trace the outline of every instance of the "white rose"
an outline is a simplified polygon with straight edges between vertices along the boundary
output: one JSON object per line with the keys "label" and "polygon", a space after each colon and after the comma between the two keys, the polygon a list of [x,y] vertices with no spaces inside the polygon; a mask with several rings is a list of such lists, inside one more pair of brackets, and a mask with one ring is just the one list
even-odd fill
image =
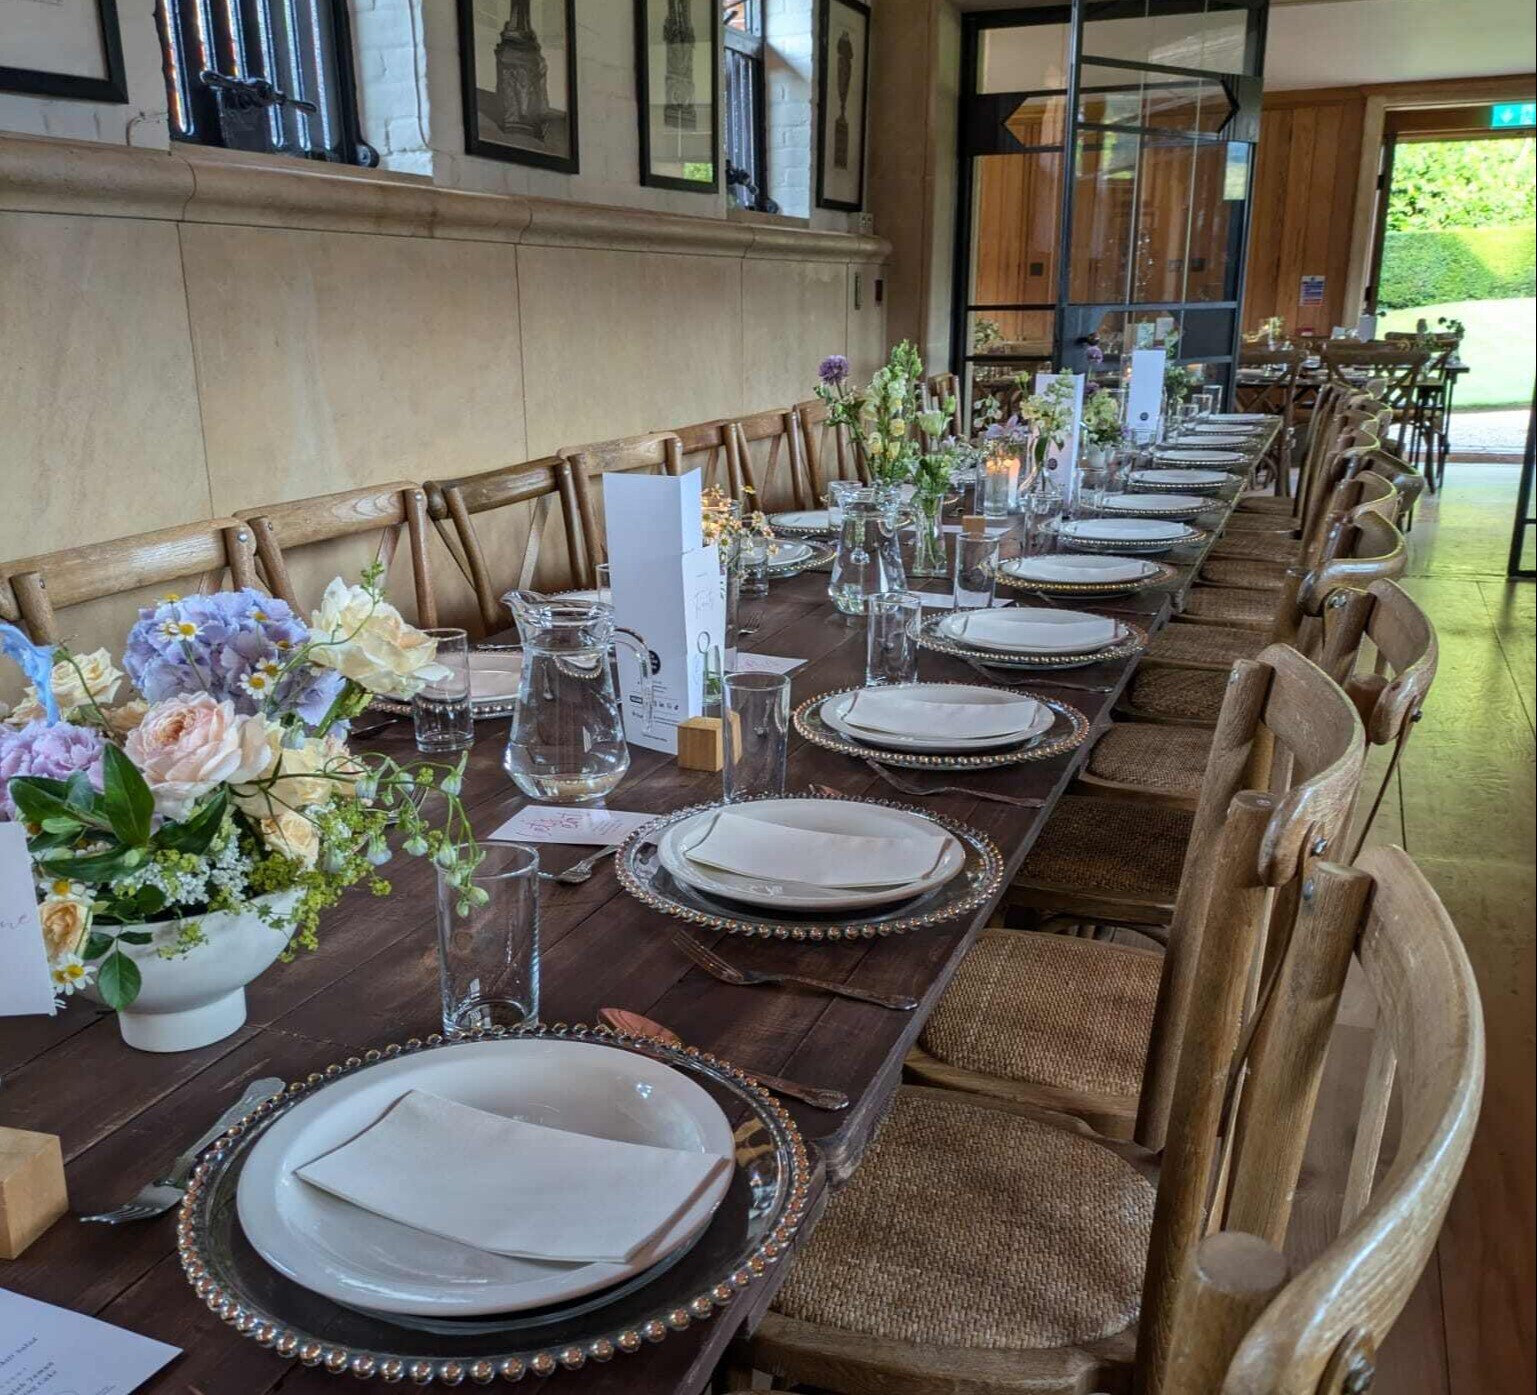
{"label": "white rose", "polygon": [[[75,710],[92,706],[104,707],[112,701],[125,675],[114,666],[108,649],[102,648],[89,654],[77,655],[53,665],[50,685],[61,714],[66,717]],[[24,724],[44,717],[44,711],[35,685],[28,685],[24,696],[9,718],[13,723]]]}
{"label": "white rose", "polygon": [[347,752],[345,746],[332,738],[309,737],[297,746],[286,747],[274,742],[271,748],[271,762],[251,778],[273,782],[235,790],[231,793],[236,807],[253,818],[262,819],[275,816],[282,811],[301,809],[321,804],[335,796],[350,796],[363,769]]}
{"label": "white rose", "polygon": [[259,828],[262,839],[270,849],[299,863],[307,870],[316,866],[320,849],[319,832],[309,818],[294,810],[279,810],[276,814],[260,821]]}
{"label": "white rose", "polygon": [[271,761],[271,725],[262,717],[239,717],[229,701],[219,702],[207,694],[171,698],[151,706],[125,740],[124,751],[143,775],[155,799],[155,811],[174,822],[186,818],[194,804],[220,784],[244,782],[263,776]]}
{"label": "white rose", "polygon": [[333,668],[369,692],[401,699],[410,699],[426,684],[450,677],[448,669],[435,663],[436,641],[406,622],[394,606],[358,586],[348,586],[338,577],[327,586],[320,608],[311,617],[312,638],[316,643],[309,656],[313,663]]}

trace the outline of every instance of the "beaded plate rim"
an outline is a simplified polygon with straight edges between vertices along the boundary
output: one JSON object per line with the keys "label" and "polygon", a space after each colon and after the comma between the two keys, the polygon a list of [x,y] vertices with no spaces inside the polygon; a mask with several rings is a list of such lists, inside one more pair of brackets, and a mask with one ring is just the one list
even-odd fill
{"label": "beaded plate rim", "polygon": [[1099,553],[1159,556],[1179,549],[1203,546],[1211,535],[1211,530],[1192,524],[1186,523],[1193,536],[1179,538],[1146,540],[1124,539],[1089,540],[1061,534],[1056,528],[1050,530],[1063,546],[1072,551]]}
{"label": "beaded plate rim", "polygon": [[767,565],[767,574],[770,578],[781,579],[795,576],[802,572],[824,566],[836,556],[837,548],[829,534],[808,533],[795,535],[794,540],[809,543],[813,548],[813,554],[810,558],[791,563],[775,564],[771,557]]}
{"label": "beaded plate rim", "polygon": [[[1087,740],[1091,725],[1087,717],[1070,703],[1025,690],[1011,690],[1012,695],[1032,698],[1068,721],[1070,730],[1054,738],[1040,740],[1022,749],[971,756],[960,754],[934,755],[852,743],[836,734],[813,710],[829,700],[864,689],[855,686],[823,692],[801,703],[792,714],[796,730],[812,744],[837,753],[901,768],[953,771],[998,768],[1046,760],[1075,750]],[[932,686],[974,687],[978,686],[953,679]]]}
{"label": "beaded plate rim", "polygon": [[1144,628],[1118,616],[1112,617],[1129,631],[1126,638],[1102,649],[1078,654],[1027,655],[1014,650],[992,650],[976,646],[961,645],[938,634],[936,627],[947,615],[926,618],[921,624],[916,641],[920,647],[967,661],[998,667],[1049,671],[1115,661],[1131,657],[1143,651],[1148,644],[1148,634]]}
{"label": "beaded plate rim", "polygon": [[[291,1083],[240,1118],[202,1153],[177,1212],[177,1254],[186,1279],[207,1308],[240,1334],[283,1357],[334,1374],[426,1385],[517,1381],[525,1375],[543,1377],[636,1352],[715,1314],[762,1277],[782,1258],[805,1217],[812,1173],[808,1151],[798,1127],[782,1102],[748,1073],[707,1051],[600,1026],[558,1024],[477,1030],[449,1038],[437,1033],[372,1049]],[[269,1315],[243,1295],[237,1297],[205,1252],[207,1199],[213,1195],[212,1185],[242,1151],[238,1146],[321,1087],[380,1062],[473,1041],[515,1038],[584,1041],[637,1052],[682,1070],[700,1073],[743,1100],[765,1125],[786,1167],[786,1187],[777,1221],[741,1266],[696,1296],[633,1325],[556,1348],[537,1348],[485,1356],[410,1358],[320,1338]]]}
{"label": "beaded plate rim", "polygon": [[1182,569],[1167,563],[1153,561],[1148,563],[1159,570],[1139,580],[1111,582],[1092,582],[1040,581],[1019,577],[1004,570],[1002,566],[995,568],[995,577],[999,584],[1025,592],[1068,597],[1079,596],[1087,598],[1131,595],[1176,580]]}
{"label": "beaded plate rim", "polygon": [[[953,920],[990,900],[1002,886],[1004,871],[1003,857],[991,838],[959,820],[898,801],[850,797],[849,802],[916,814],[938,825],[965,844],[983,863],[974,886],[955,900],[928,911],[871,922],[857,916],[823,922],[746,920],[701,910],[651,886],[634,868],[634,860],[641,846],[655,842],[665,829],[680,821],[706,811],[728,807],[721,801],[711,801],[680,809],[635,831],[620,847],[613,862],[621,887],[648,909],[715,930],[751,937],[803,943],[840,943],[889,937]],[[807,793],[758,796],[754,799],[819,799],[825,797]],[[961,870],[947,887],[966,874]]]}

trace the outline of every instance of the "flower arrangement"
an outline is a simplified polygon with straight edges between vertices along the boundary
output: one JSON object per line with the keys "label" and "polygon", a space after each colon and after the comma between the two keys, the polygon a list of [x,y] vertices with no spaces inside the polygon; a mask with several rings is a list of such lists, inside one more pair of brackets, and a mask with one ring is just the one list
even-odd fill
{"label": "flower arrangement", "polygon": [[[734,551],[748,536],[767,540],[769,554],[773,555],[775,534],[765,515],[760,511],[745,512],[741,502],[732,499],[717,487],[709,486],[701,492],[702,528],[705,544],[723,544],[723,552]],[[751,487],[743,485],[745,492],[752,493]]]}
{"label": "flower arrangement", "polygon": [[878,370],[863,393],[849,385],[850,364],[844,355],[831,355],[819,364],[816,395],[829,405],[829,421],[847,428],[864,455],[873,478],[880,484],[897,484],[908,480],[915,470],[920,449],[913,428],[924,366],[913,345],[905,340],[894,348],[886,365]]}
{"label": "flower arrangement", "polygon": [[1102,391],[1087,392],[1083,412],[1082,425],[1085,442],[1092,447],[1099,449],[1110,448],[1120,444],[1123,437],[1123,430],[1118,402],[1110,393]]}
{"label": "flower arrangement", "polygon": [[[1038,473],[1045,468],[1050,451],[1063,445],[1072,426],[1075,389],[1074,375],[1065,371],[1056,375],[1044,390],[1024,397],[1019,408],[1018,419],[1028,429],[1033,445],[1032,451],[1034,472]],[[1031,380],[1026,375],[1020,375],[1017,381],[1022,390],[1029,388]]]}
{"label": "flower arrangement", "polygon": [[1171,403],[1183,403],[1191,393],[1193,380],[1189,369],[1181,365],[1171,363],[1166,367],[1164,381],[1165,395]]}
{"label": "flower arrangement", "polygon": [[973,327],[973,351],[977,353],[985,353],[995,344],[1002,342],[1003,336],[1002,329],[996,321],[978,316],[975,320]]}
{"label": "flower arrangement", "polygon": [[[141,970],[122,947],[156,943],[160,957],[177,958],[201,945],[200,916],[251,907],[294,948],[314,948],[319,916],[357,883],[382,896],[391,890],[379,871],[393,856],[386,836],[393,825],[408,855],[432,857],[458,891],[461,914],[486,895],[471,879],[480,858],[460,797],[465,760],[446,767],[349,750],[346,725],[377,695],[406,700],[443,674],[432,639],[407,623],[381,593],[382,568],[374,567],[354,586],[334,579],[307,625],[280,599],[248,589],[184,598],[173,596],[143,610],[127,636],[121,672],[105,649],[84,655],[32,644],[17,629],[0,625],[0,638],[31,683],[0,729],[0,818],[25,825],[52,978],[61,998],[90,984],[113,1009],[131,1005],[141,989]],[[434,788],[445,798],[444,818],[430,825],[414,796]],[[285,892],[283,913],[257,899]],[[174,935],[150,935],[147,924],[166,924]],[[119,702],[126,679],[135,695]]]}

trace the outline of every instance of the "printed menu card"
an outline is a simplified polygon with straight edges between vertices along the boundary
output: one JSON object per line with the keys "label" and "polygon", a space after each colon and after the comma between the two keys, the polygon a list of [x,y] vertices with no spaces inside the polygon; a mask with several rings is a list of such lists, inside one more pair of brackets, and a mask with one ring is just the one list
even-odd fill
{"label": "printed menu card", "polygon": [[180,1349],[72,1311],[0,1289],[0,1395],[128,1395],[178,1355]]}

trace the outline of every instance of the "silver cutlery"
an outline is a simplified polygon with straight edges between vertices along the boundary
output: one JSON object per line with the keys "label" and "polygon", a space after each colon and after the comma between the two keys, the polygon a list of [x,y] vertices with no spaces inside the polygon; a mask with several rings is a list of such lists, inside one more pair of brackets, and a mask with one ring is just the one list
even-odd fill
{"label": "silver cutlery", "polygon": [[1024,808],[1045,808],[1046,801],[1042,798],[1013,796],[1001,793],[951,785],[924,786],[908,778],[899,776],[873,759],[866,759],[865,764],[885,782],[902,793],[917,796],[952,794]]}
{"label": "silver cutlery", "polygon": [[[821,1109],[836,1111],[847,1108],[850,1102],[848,1096],[841,1091],[805,1085],[795,1081],[762,1073],[744,1066],[743,1070],[760,1084],[773,1092],[791,1097]],[[615,1008],[601,1008],[598,1014],[601,1021],[613,1029],[629,1034],[654,1038],[668,1045],[681,1048],[685,1044],[678,1035],[654,1020],[639,1014]]]}
{"label": "silver cutlery", "polygon": [[566,885],[578,885],[584,883],[591,878],[601,860],[615,853],[622,845],[617,843],[600,849],[559,872],[540,871],[539,875],[540,879],[553,881]]}
{"label": "silver cutlery", "polygon": [[281,1078],[263,1078],[249,1084],[235,1104],[226,1109],[211,1127],[177,1158],[166,1175],[146,1185],[128,1202],[104,1212],[80,1217],[81,1221],[117,1224],[154,1218],[177,1206],[183,1198],[191,1172],[201,1152],[228,1128],[263,1101],[283,1091],[286,1084]]}
{"label": "silver cutlery", "polygon": [[1103,694],[1115,691],[1115,685],[1099,685],[1079,683],[1052,677],[1049,672],[1036,671],[1018,679],[1010,679],[1002,677],[981,662],[965,659],[967,665],[994,684],[1005,687],[1022,687],[1036,685],[1045,685],[1082,692]]}
{"label": "silver cutlery", "polygon": [[917,1000],[906,995],[882,993],[805,975],[744,969],[727,961],[681,929],[672,929],[671,937],[678,948],[706,972],[720,981],[739,986],[773,985],[786,984],[806,987],[844,998],[898,1011],[910,1011],[916,1008]]}

